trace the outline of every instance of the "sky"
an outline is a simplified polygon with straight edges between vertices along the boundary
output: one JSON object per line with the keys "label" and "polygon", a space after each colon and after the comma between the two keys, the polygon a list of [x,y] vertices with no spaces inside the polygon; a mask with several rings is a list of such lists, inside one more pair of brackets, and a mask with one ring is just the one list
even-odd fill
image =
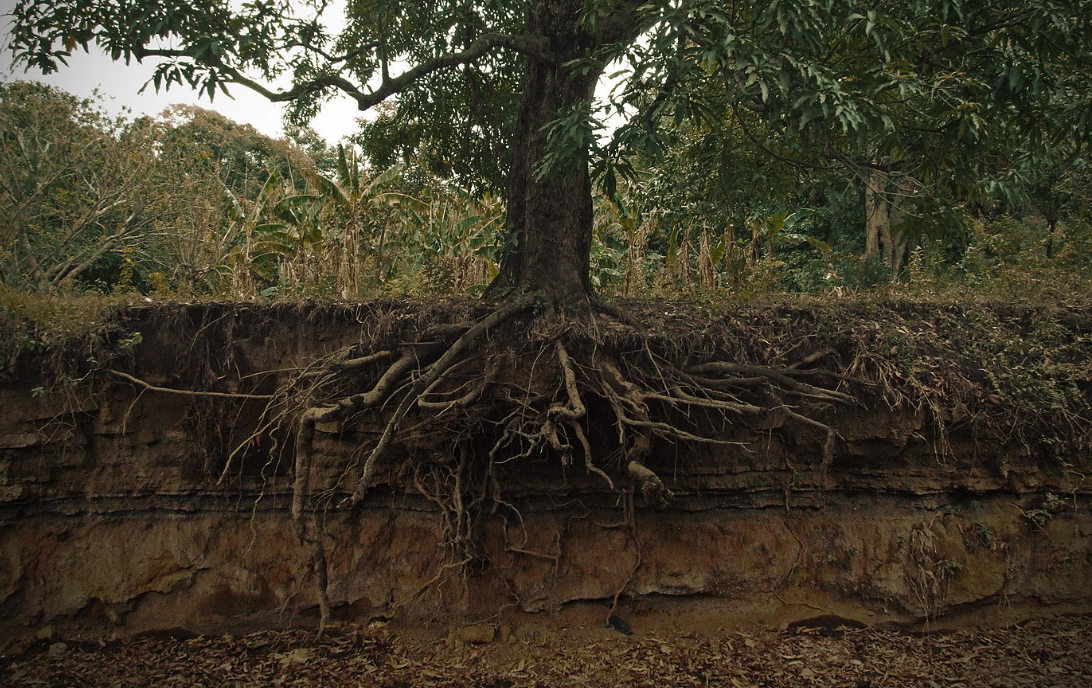
{"label": "sky", "polygon": [[[172,104],[180,103],[191,104],[214,110],[239,123],[248,123],[267,136],[278,137],[283,135],[282,118],[284,105],[272,103],[243,87],[230,88],[232,99],[218,93],[212,103],[187,87],[177,87],[157,93],[151,84],[140,94],[141,89],[152,76],[154,62],[126,64],[114,61],[93,46],[90,55],[80,50],[69,59],[69,65],[48,76],[36,71],[25,72],[22,66],[13,70],[8,42],[11,20],[16,0],[0,0],[0,81],[28,80],[42,82],[62,89],[80,97],[90,97],[96,89],[103,95],[103,108],[114,114],[121,114],[125,108],[131,109],[133,117],[145,114],[155,116]],[[350,98],[341,97],[326,104],[310,125],[332,145],[356,130],[356,119],[362,115]]]}
{"label": "sky", "polygon": [[[69,60],[69,67],[61,66],[58,72],[45,76],[38,72],[12,67],[9,44],[10,26],[16,0],[0,0],[0,81],[27,80],[38,81],[57,87],[82,98],[91,97],[96,89],[103,98],[102,107],[112,114],[122,114],[127,107],[131,116],[158,115],[170,105],[180,103],[195,105],[216,111],[237,122],[250,124],[263,134],[277,138],[283,135],[282,119],[285,105],[272,103],[242,86],[230,88],[231,98],[219,93],[211,102],[186,86],[176,86],[169,90],[157,92],[151,84],[140,93],[153,74],[155,63],[150,60],[146,64],[115,62],[92,45],[90,54],[79,49]],[[326,103],[310,124],[331,146],[357,131],[357,118],[365,116],[348,97],[342,95]],[[597,88],[598,97],[603,99],[615,83],[604,77]],[[608,134],[619,124],[620,118],[614,117],[606,121]]]}

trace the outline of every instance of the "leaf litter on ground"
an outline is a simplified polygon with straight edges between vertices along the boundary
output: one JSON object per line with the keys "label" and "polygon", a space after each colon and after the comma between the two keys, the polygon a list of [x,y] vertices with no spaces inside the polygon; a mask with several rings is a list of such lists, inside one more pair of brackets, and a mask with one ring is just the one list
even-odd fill
{"label": "leaf litter on ground", "polygon": [[140,637],[100,645],[96,642],[53,643],[35,647],[23,655],[0,658],[0,686],[301,686],[366,686],[380,688],[410,688],[418,686],[502,688],[588,685],[663,688],[678,686],[730,686],[737,688],[805,686],[849,688],[967,686],[1085,688],[1092,685],[1092,616],[1074,616],[1029,621],[1012,627],[925,633],[850,628],[833,633],[719,629],[670,629],[624,636],[608,628],[563,628],[541,640],[506,640],[482,645],[445,642],[441,636],[424,632],[393,632],[387,627],[338,626],[319,638],[310,630],[263,631],[244,635],[190,638]]}

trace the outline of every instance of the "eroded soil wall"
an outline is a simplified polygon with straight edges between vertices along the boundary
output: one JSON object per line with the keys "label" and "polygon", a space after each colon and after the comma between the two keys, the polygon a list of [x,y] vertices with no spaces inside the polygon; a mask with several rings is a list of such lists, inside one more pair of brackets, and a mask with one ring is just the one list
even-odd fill
{"label": "eroded soil wall", "polygon": [[[387,474],[360,509],[324,516],[334,617],[361,621],[378,616],[485,618],[497,614],[553,613],[584,604],[607,610],[615,597],[632,614],[672,613],[687,604],[691,613],[785,621],[829,612],[871,623],[933,619],[970,611],[991,618],[1055,611],[1092,612],[1092,518],[1086,456],[1041,456],[1033,447],[965,429],[939,434],[924,412],[877,403],[840,411],[834,462],[823,468],[817,438],[753,427],[732,436],[733,444],[658,445],[650,463],[676,495],[667,510],[651,509],[636,498],[632,521],[627,522],[623,500],[579,466],[561,466],[547,458],[523,463],[506,476],[505,498],[522,518],[485,518],[476,533],[482,558],[448,576],[438,508],[403,477]],[[24,360],[6,372],[0,403],[0,637],[13,639],[41,632],[125,635],[152,629],[183,628],[196,631],[314,619],[316,596],[307,556],[291,525],[291,428],[263,428],[265,401],[210,399],[148,389],[109,374],[66,385],[56,385],[57,361]],[[272,393],[299,366],[359,340],[362,328],[376,328],[375,314],[350,310],[304,311],[195,306],[131,314],[118,337],[142,335],[115,363],[148,384],[177,390],[207,389],[211,379],[258,393]],[[321,491],[378,430],[366,420],[352,427],[318,428],[314,490]]]}

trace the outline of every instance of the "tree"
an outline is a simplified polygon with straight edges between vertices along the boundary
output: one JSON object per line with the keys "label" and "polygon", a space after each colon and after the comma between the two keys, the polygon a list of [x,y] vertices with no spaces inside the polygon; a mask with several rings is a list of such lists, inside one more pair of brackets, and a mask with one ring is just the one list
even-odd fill
{"label": "tree", "polygon": [[301,147],[282,139],[274,139],[264,135],[248,124],[239,124],[214,111],[190,105],[175,105],[165,109],[158,119],[157,148],[160,159],[172,161],[175,166],[187,166],[185,173],[211,174],[219,177],[230,191],[240,198],[251,199],[256,197],[271,172],[275,171],[296,188],[302,190],[307,176],[315,169],[315,162]]}
{"label": "tree", "polygon": [[[139,273],[163,289],[174,289],[185,295],[206,292],[241,295],[240,287],[251,286],[243,226],[236,215],[250,217],[261,202],[270,175],[276,175],[278,194],[287,184],[290,196],[305,190],[305,179],[315,171],[315,163],[302,148],[286,141],[268,138],[248,125],[239,125],[218,113],[194,106],[171,106],[154,119],[143,118],[137,122],[149,132],[143,151],[154,164],[143,173],[147,203],[156,230],[144,236],[133,256]],[[243,208],[237,214],[234,205]]]}
{"label": "tree", "polygon": [[146,122],[127,123],[119,118],[111,118],[99,109],[93,99],[81,100],[53,88],[33,83],[0,84],[0,214],[5,218],[0,228],[0,283],[43,291],[73,284],[107,260],[133,244],[134,240],[151,229],[153,223],[152,200],[149,185],[156,159],[150,154],[152,133]]}
{"label": "tree", "polygon": [[[633,175],[632,154],[657,155],[668,131],[683,124],[716,132],[729,112],[745,137],[768,156],[793,163],[832,159],[863,173],[903,174],[930,159],[915,180],[938,185],[980,169],[981,160],[1002,168],[1007,143],[1036,150],[1063,138],[1085,141],[1088,128],[1092,0],[775,0],[728,2],[721,0],[359,0],[348,4],[344,27],[333,36],[326,0],[185,1],[181,0],[18,0],[11,44],[17,61],[49,72],[79,47],[101,46],[116,59],[156,60],[155,87],[187,84],[209,95],[238,84],[291,106],[292,117],[305,121],[334,91],[349,95],[364,110],[396,98],[397,104],[384,128],[431,166],[481,190],[506,186],[506,254],[487,294],[507,299],[472,324],[454,322],[410,332],[378,351],[351,349],[299,377],[306,408],[298,415],[292,512],[301,540],[309,545],[325,620],[329,610],[325,551],[311,481],[315,433],[368,412],[383,429],[360,464],[331,472],[348,477],[320,498],[351,506],[363,500],[383,459],[399,438],[445,437],[427,451],[402,453],[405,470],[436,479],[454,563],[473,561],[473,511],[514,512],[500,496],[499,463],[551,455],[567,466],[581,455],[587,471],[632,500],[636,490],[653,506],[665,506],[672,493],[647,463],[664,443],[732,442],[709,437],[719,429],[746,422],[819,446],[818,485],[834,457],[836,432],[822,413],[831,405],[856,403],[852,379],[834,351],[793,346],[794,360],[739,361],[727,347],[663,342],[616,308],[594,301],[590,277],[594,177],[608,197],[615,195],[620,176]],[[594,88],[608,65],[617,63],[623,81],[604,110],[594,106]],[[606,142],[597,136],[603,116],[621,113],[628,119]]]}
{"label": "tree", "polygon": [[[1079,49],[1089,41],[1089,27],[1079,3],[1038,3],[1034,6],[975,3],[857,3],[817,2],[731,3],[731,10],[693,1],[684,7],[701,16],[698,28],[665,22],[646,35],[653,48],[646,55],[665,56],[673,39],[680,47],[675,62],[662,58],[635,62],[634,73],[651,72],[648,85],[632,80],[625,100],[638,104],[662,98],[664,107],[644,110],[676,127],[649,144],[677,157],[678,131],[702,145],[685,145],[685,164],[707,172],[682,190],[665,195],[665,207],[679,208],[674,199],[688,194],[713,207],[766,196],[786,174],[762,167],[790,168],[793,176],[847,176],[866,194],[870,238],[886,234],[884,260],[896,270],[908,234],[949,230],[958,224],[945,209],[1021,194],[1035,167],[1049,165],[1088,140],[1088,117],[1077,110],[1089,100],[1088,78]],[[685,84],[674,99],[655,89],[663,82]],[[623,129],[619,139],[648,137],[636,126]],[[736,174],[731,184],[717,184],[727,169]],[[706,73],[735,72],[718,80]]]}
{"label": "tree", "polygon": [[[794,145],[838,155],[855,165],[885,171],[912,165],[917,156],[943,155],[947,145],[1017,138],[1045,142],[1087,126],[1088,69],[1084,61],[1090,41],[1089,0],[946,0],[882,3],[859,0],[792,0],[728,3],[717,0],[525,0],[521,2],[446,0],[428,3],[376,0],[348,4],[345,27],[337,36],[330,31],[329,3],[256,0],[235,8],[225,0],[207,3],[19,0],[11,43],[17,61],[50,72],[80,46],[100,45],[116,59],[156,60],[155,87],[186,83],[210,95],[237,84],[292,106],[294,116],[306,120],[335,90],[347,94],[365,110],[398,96],[397,119],[413,118],[416,138],[459,148],[430,151],[430,157],[496,186],[498,150],[507,150],[508,251],[493,289],[540,289],[551,302],[581,309],[592,295],[588,272],[592,219],[590,153],[598,147],[591,107],[594,87],[608,62],[621,59],[629,78],[612,105],[631,112],[631,120],[605,149],[596,168],[609,184],[630,151],[657,146],[658,130],[672,122],[710,120],[727,110],[756,113],[754,137],[790,138]],[[1061,89],[1071,90],[1064,108],[1051,110]],[[285,89],[272,86],[278,78],[292,81]]]}

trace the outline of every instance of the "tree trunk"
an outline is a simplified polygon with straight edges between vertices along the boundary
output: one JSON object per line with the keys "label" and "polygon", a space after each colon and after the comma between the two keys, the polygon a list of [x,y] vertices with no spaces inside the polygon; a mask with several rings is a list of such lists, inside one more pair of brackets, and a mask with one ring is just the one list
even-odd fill
{"label": "tree trunk", "polygon": [[899,233],[891,230],[906,219],[906,213],[902,206],[901,200],[911,192],[913,181],[906,177],[899,177],[896,184],[898,190],[894,202],[886,190],[887,174],[875,172],[867,179],[865,194],[866,222],[866,243],[865,260],[881,257],[891,273],[892,281],[896,281],[906,253],[907,245],[905,238]]}
{"label": "tree trunk", "polygon": [[513,145],[507,202],[508,208],[506,230],[511,245],[497,276],[487,292],[490,296],[517,289],[542,291],[550,303],[574,311],[587,310],[591,293],[590,271],[590,251],[593,223],[592,190],[585,150],[578,153],[579,163],[574,167],[538,179],[534,170],[546,151],[546,135],[542,128],[573,107],[582,107],[589,103],[602,68],[581,71],[564,66],[567,61],[586,56],[596,40],[577,28],[577,17],[584,0],[543,0],[536,3],[529,20],[529,32],[547,37],[554,60],[528,57]]}
{"label": "tree trunk", "polygon": [[882,233],[889,221],[887,204],[883,194],[885,177],[876,171],[869,178],[866,184],[865,196],[866,218],[866,242],[865,259],[875,259],[880,251]]}
{"label": "tree trunk", "polygon": [[904,199],[910,191],[910,185],[906,178],[900,178],[897,183],[898,194],[894,202],[889,201],[888,221],[885,230],[884,238],[886,261],[891,272],[893,281],[897,281],[905,258],[907,254],[907,242],[903,232],[899,227],[907,218],[907,213],[904,207]]}

